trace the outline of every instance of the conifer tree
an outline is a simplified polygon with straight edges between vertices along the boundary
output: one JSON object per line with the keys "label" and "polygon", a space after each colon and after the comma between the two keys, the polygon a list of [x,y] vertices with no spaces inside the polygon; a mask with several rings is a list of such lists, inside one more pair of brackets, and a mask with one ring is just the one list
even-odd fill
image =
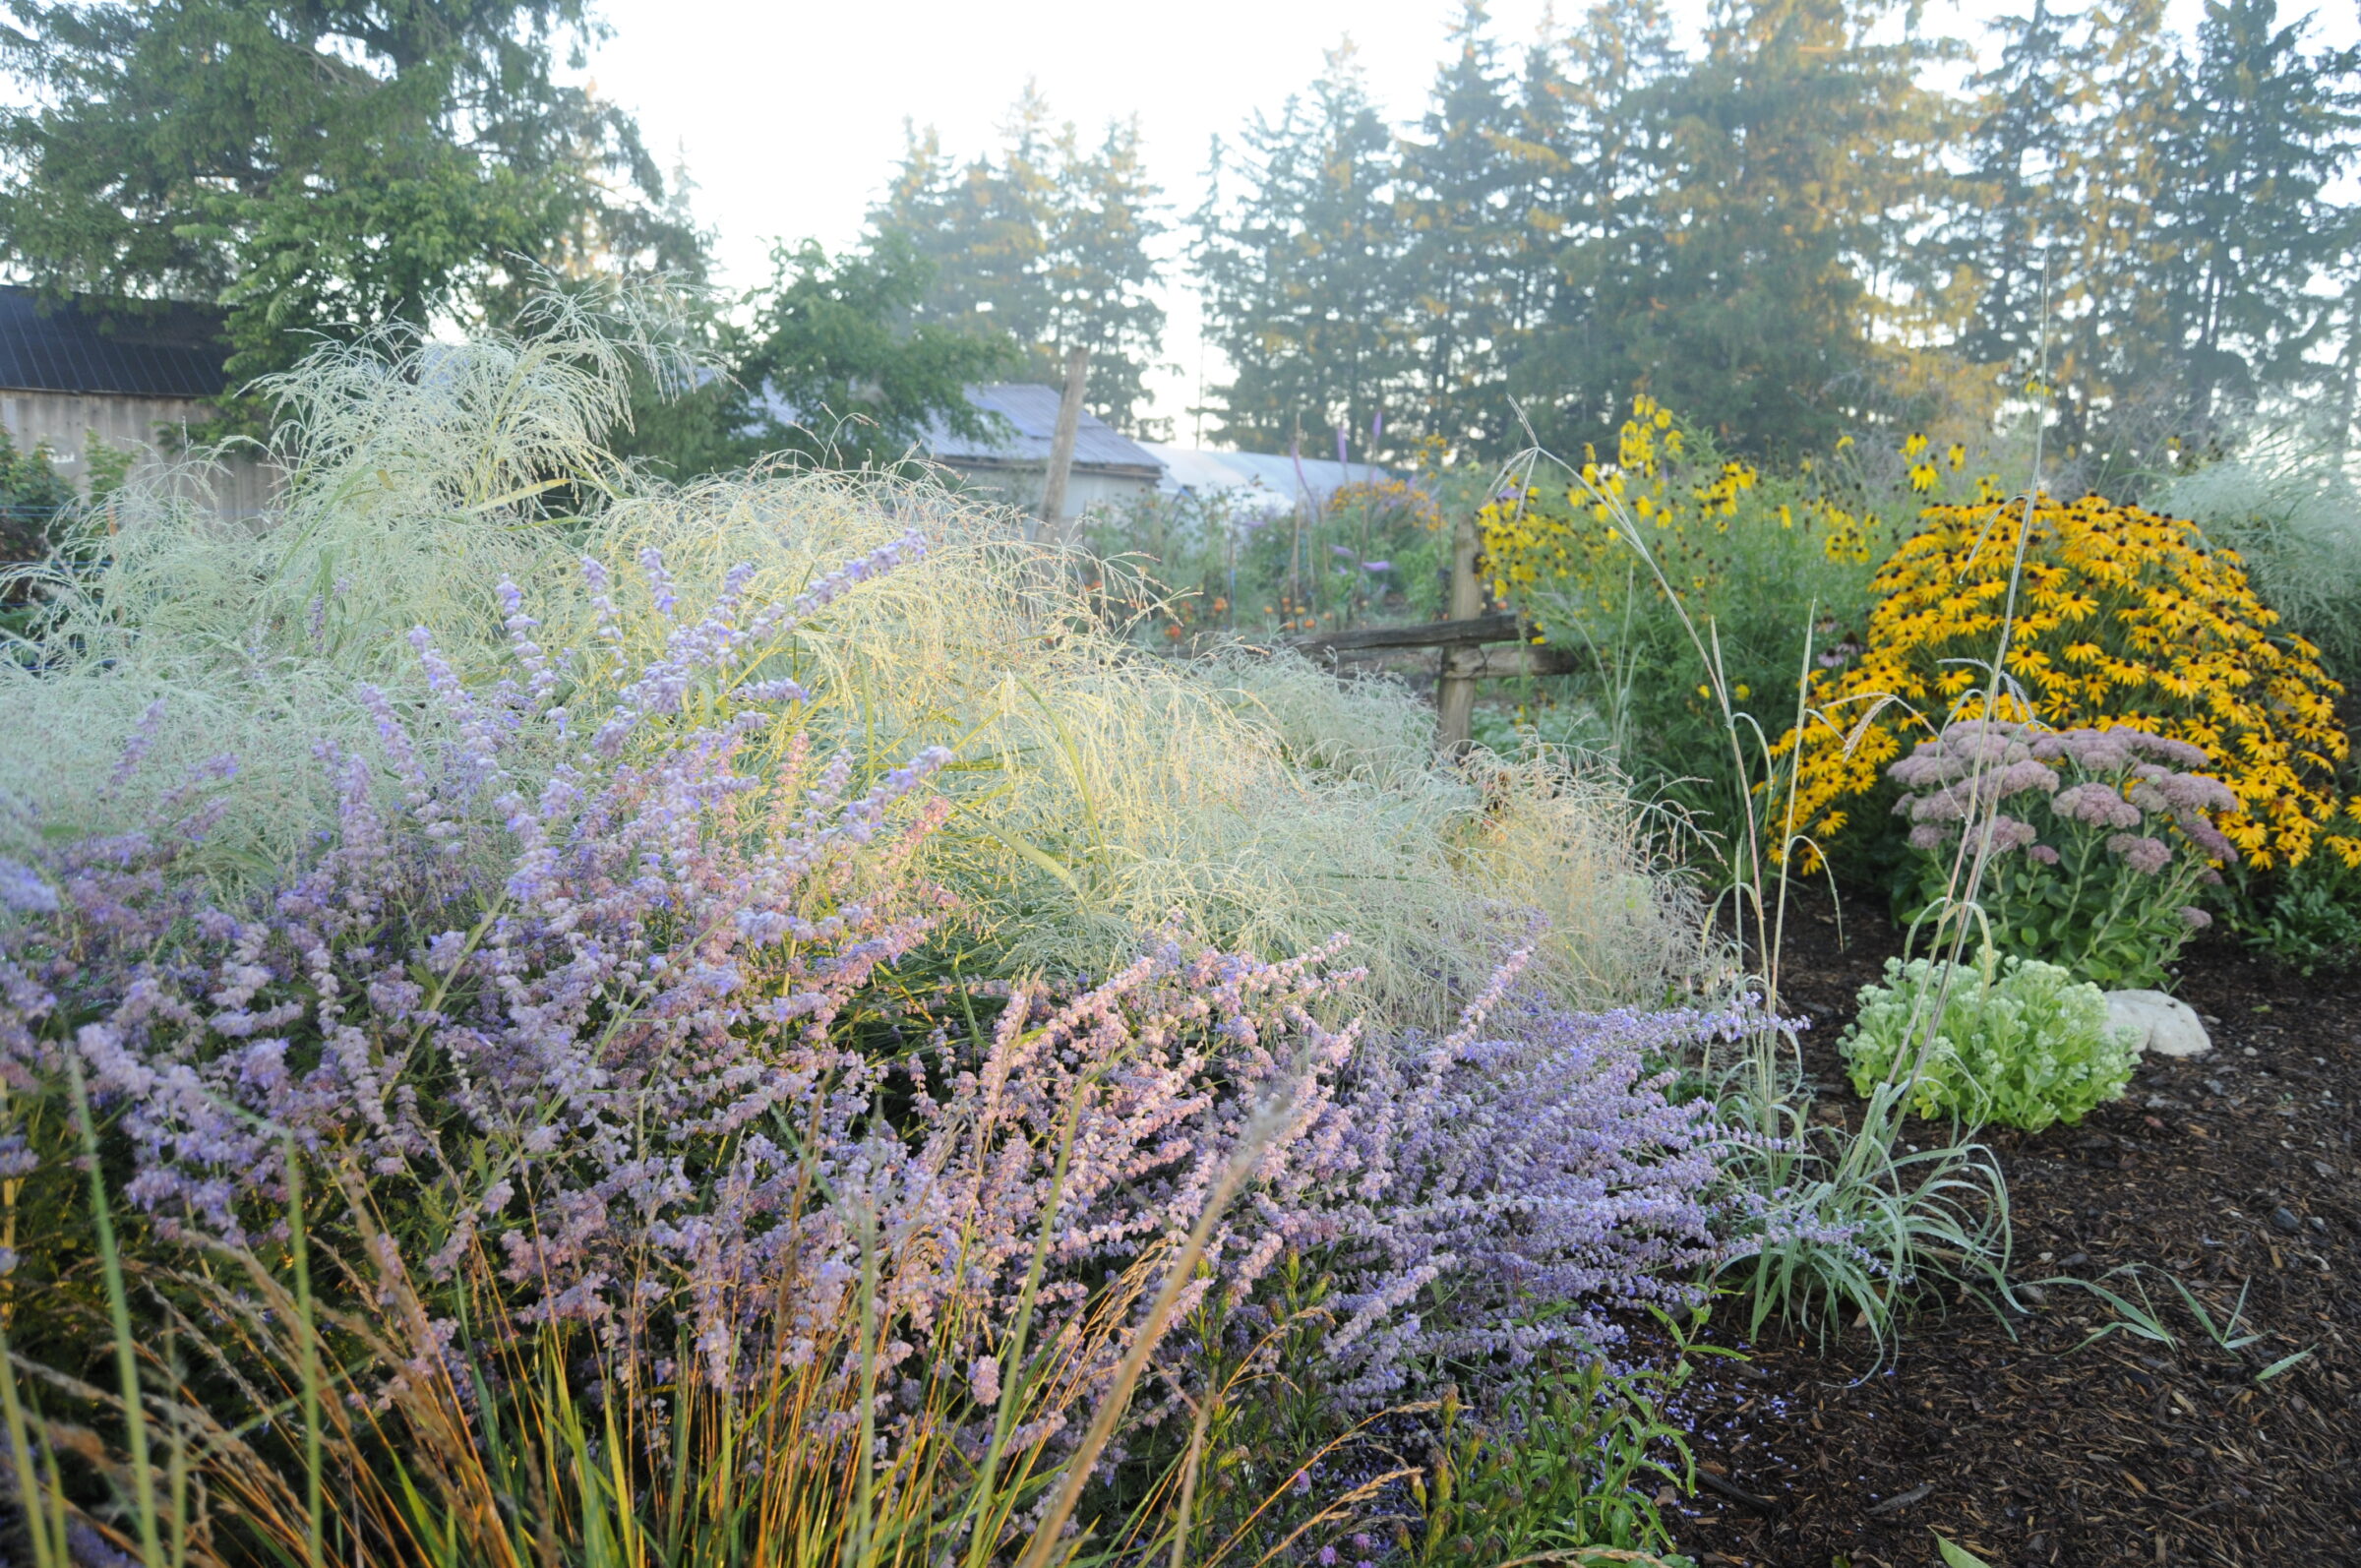
{"label": "conifer tree", "polygon": [[1643,373],[1624,324],[1657,305],[1666,243],[1654,199],[1669,160],[1669,91],[1685,67],[1662,0],[1600,0],[1563,40],[1548,40],[1535,51],[1548,62],[1529,62],[1522,103],[1527,130],[1526,158],[1548,171],[1536,180],[1528,232],[1546,289],[1525,351],[1509,372],[1510,391],[1538,435],[1554,450],[1570,453],[1611,432]]}
{"label": "conifer tree", "polygon": [[1285,452],[1292,441],[1335,429],[1378,433],[1372,450],[1380,458],[1394,452],[1408,422],[1410,346],[1402,234],[1394,202],[1395,149],[1349,42],[1326,55],[1326,69],[1306,97],[1290,97],[1276,120],[1258,117],[1234,151],[1217,142],[1206,201],[1194,217],[1193,265],[1203,292],[1206,335],[1232,365],[1232,380],[1215,391],[1219,436],[1250,450]]}
{"label": "conifer tree", "polygon": [[2158,202],[2165,301],[2184,374],[2184,418],[2193,431],[2206,430],[2223,412],[2317,390],[2333,374],[2316,355],[2332,326],[2335,296],[2314,285],[2331,280],[2346,248],[2351,212],[2326,199],[2331,185],[2354,162],[2356,120],[2337,88],[2356,68],[2352,52],[2307,54],[2301,46],[2305,24],[2279,24],[2274,0],[2210,0],[2197,33],[2197,50],[2165,159],[2172,172]]}
{"label": "conifer tree", "polygon": [[1120,428],[1137,430],[1146,375],[1161,347],[1165,312],[1155,296],[1162,274],[1153,247],[1166,229],[1157,205],[1161,193],[1145,174],[1136,123],[1112,124],[1098,146],[1085,149],[1074,126],[1055,123],[1045,99],[1029,85],[1005,123],[999,151],[956,164],[945,155],[934,130],[909,132],[903,160],[871,219],[875,236],[893,239],[931,265],[934,280],[912,312],[923,323],[1009,334],[1023,354],[1022,378],[1057,385],[1068,349],[1086,345],[1093,355],[1086,399],[1093,411]]}
{"label": "conifer tree", "polygon": [[2069,146],[2078,129],[2068,33],[2078,19],[2062,5],[2035,0],[2029,13],[1991,24],[1997,42],[1993,63],[1970,80],[1971,103],[1965,145],[1968,168],[1958,190],[1948,236],[1968,299],[1956,347],[1971,361],[1999,367],[2010,381],[2021,385],[2039,362],[2046,305],[2044,260],[2074,225],[2073,193],[2063,183]]}
{"label": "conifer tree", "polygon": [[2159,207],[2172,171],[2168,151],[2180,136],[2183,64],[2158,0],[2100,0],[2088,13],[2063,85],[2077,106],[2074,133],[2063,151],[2061,180],[2069,196],[2062,234],[2049,242],[2051,265],[2047,394],[2057,414],[2058,452],[2095,478],[2161,439],[2178,421],[2180,365],[2165,293],[2165,242],[2159,224]]}
{"label": "conifer tree", "polygon": [[1516,424],[1507,399],[1506,369],[1523,347],[1528,327],[1515,275],[1526,248],[1521,203],[1524,167],[1512,153],[1522,125],[1505,84],[1482,0],[1465,0],[1419,130],[1401,145],[1398,203],[1408,241],[1404,259],[1414,292],[1411,318],[1423,428],[1452,452],[1494,452],[1507,445]]}
{"label": "conifer tree", "polygon": [[1617,325],[1656,393],[1742,445],[1819,447],[1871,395],[1882,367],[1875,326],[1903,279],[1877,275],[1907,255],[1905,238],[1930,218],[1942,185],[1937,158],[1946,131],[1945,104],[1918,78],[1928,47],[1911,33],[1892,42],[1871,41],[1883,8],[1850,9],[1843,0],[1719,0],[1701,58],[1669,89],[1670,137],[1656,208],[1665,238],[1664,267],[1643,309],[1629,309]]}

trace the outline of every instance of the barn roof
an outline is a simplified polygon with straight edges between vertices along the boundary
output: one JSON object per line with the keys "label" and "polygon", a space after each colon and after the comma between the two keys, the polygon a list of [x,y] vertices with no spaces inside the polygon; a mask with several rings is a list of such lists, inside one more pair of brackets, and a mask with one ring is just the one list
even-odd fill
{"label": "barn roof", "polygon": [[1169,494],[1226,495],[1236,504],[1263,513],[1283,513],[1306,501],[1316,513],[1326,508],[1337,489],[1348,484],[1383,483],[1397,476],[1375,464],[1278,454],[1211,452],[1146,442],[1146,450],[1166,467],[1160,489]]}
{"label": "barn roof", "polygon": [[[931,426],[926,442],[933,456],[941,461],[1031,466],[1048,462],[1061,395],[1058,389],[1043,385],[1002,383],[966,388],[966,400],[977,409],[999,415],[1006,423],[1002,431],[975,439],[954,434],[938,418]],[[1077,468],[1116,472],[1134,471],[1142,478],[1156,479],[1162,471],[1158,457],[1085,410],[1078,426],[1073,461]]]}
{"label": "barn roof", "polygon": [[196,399],[220,396],[227,384],[220,313],[212,308],[184,302],[109,307],[90,295],[46,300],[30,287],[0,284],[0,389]]}

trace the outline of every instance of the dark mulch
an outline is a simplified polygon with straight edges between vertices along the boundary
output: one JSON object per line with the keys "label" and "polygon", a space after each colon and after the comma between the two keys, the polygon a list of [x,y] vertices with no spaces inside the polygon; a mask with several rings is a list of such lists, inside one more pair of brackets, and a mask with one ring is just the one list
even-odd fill
{"label": "dark mulch", "polygon": [[[1936,1562],[1935,1531],[1998,1564],[2361,1564],[2361,1173],[2352,1144],[2361,1090],[2361,978],[2291,976],[2210,935],[2186,955],[2176,992],[2212,1022],[2213,1054],[2191,1061],[2144,1060],[2125,1099],[2069,1127],[1990,1137],[2010,1183],[2020,1279],[2097,1275],[2132,1262],[2171,1272],[2223,1318],[2246,1289],[2243,1324],[2264,1337],[2242,1353],[2215,1349],[2158,1276],[2149,1289],[2181,1342],[2177,1351],[2120,1333],[2075,1348],[2112,1315],[2084,1290],[2059,1288],[2010,1325],[1972,1302],[1913,1316],[1883,1367],[1865,1345],[1754,1344],[1747,1366],[1714,1370],[1690,1410],[1699,1460],[1719,1479],[1773,1505],[1764,1511],[1704,1492],[1679,1534],[1683,1549],[1707,1563],[1792,1568],[1899,1568]],[[1858,990],[1899,946],[1895,931],[1850,899],[1843,946],[1825,907],[1791,925],[1786,966],[1789,1009],[1810,1016],[1806,1066],[1834,1103],[1851,1104],[1835,1050]],[[2280,1357],[2310,1347],[2312,1358],[2265,1383],[2256,1374]]]}

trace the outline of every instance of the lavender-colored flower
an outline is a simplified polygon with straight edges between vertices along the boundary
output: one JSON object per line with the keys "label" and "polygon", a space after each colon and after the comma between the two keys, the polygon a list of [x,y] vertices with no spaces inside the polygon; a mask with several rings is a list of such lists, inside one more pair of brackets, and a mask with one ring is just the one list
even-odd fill
{"label": "lavender-colored flower", "polygon": [[0,907],[24,914],[55,913],[60,907],[57,892],[31,868],[17,860],[0,856]]}
{"label": "lavender-colored flower", "polygon": [[2202,931],[2211,926],[2212,919],[2209,912],[2197,906],[2183,906],[2177,911],[2184,924],[2192,931]]}
{"label": "lavender-colored flower", "polygon": [[166,707],[165,699],[158,697],[146,708],[125,744],[102,791],[102,798],[113,797],[135,776],[144,763],[157,737]]}
{"label": "lavender-colored flower", "polygon": [[2110,784],[2093,780],[2070,786],[2058,792],[2050,803],[2052,813],[2061,819],[2094,827],[2129,828],[2139,826],[2143,819],[2143,813]]}
{"label": "lavender-colored flower", "polygon": [[653,604],[659,615],[669,620],[677,603],[677,589],[672,575],[660,550],[653,545],[642,548],[638,557],[638,563],[648,581]]}
{"label": "lavender-colored flower", "polygon": [[2172,861],[2172,850],[2162,840],[2149,836],[2128,833],[2116,833],[2106,840],[2108,851],[2120,857],[2131,870],[2145,875],[2159,874]]}

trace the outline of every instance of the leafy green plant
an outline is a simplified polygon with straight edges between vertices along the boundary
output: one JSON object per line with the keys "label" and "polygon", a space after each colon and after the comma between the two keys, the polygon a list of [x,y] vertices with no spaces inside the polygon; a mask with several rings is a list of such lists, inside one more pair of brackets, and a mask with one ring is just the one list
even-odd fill
{"label": "leafy green plant", "polygon": [[2271,956],[2308,977],[2323,970],[2343,970],[2361,963],[2361,873],[2331,856],[2315,856],[2267,879],[2241,877],[2237,889],[2226,899],[2228,928],[2246,946]]}
{"label": "leafy green plant", "polygon": [[1674,1542],[1654,1494],[1666,1485],[1685,1495],[1695,1490],[1695,1466],[1685,1434],[1666,1409],[1693,1372],[1692,1355],[1732,1356],[1732,1352],[1696,1345],[1691,1337],[1705,1319],[1701,1309],[1685,1327],[1660,1310],[1656,1315],[1676,1353],[1666,1364],[1611,1370],[1600,1362],[1545,1368],[1521,1380],[1500,1410],[1480,1421],[1452,1396],[1438,1406],[1439,1428],[1425,1466],[1412,1477],[1411,1492],[1422,1513],[1410,1560],[1419,1568],[1472,1568],[1550,1554],[1581,1564],[1589,1547],[1665,1554]]}
{"label": "leafy green plant", "polygon": [[[2120,1097],[2132,1071],[2135,1051],[2119,1032],[2109,1028],[2104,994],[2058,965],[2016,958],[2002,959],[1987,946],[1974,967],[1930,959],[1887,960],[1885,984],[1862,988],[1857,1018],[1842,1045],[1856,1091],[1867,1096],[1894,1078],[1896,1063],[1923,1055],[1905,1096],[1910,1111],[1923,1117],[1951,1116],[1973,1123],[1994,1122],[2035,1131],[2061,1120],[2071,1125],[2100,1103]],[[1932,1046],[1920,1053],[1920,1040],[1932,1021]]]}

